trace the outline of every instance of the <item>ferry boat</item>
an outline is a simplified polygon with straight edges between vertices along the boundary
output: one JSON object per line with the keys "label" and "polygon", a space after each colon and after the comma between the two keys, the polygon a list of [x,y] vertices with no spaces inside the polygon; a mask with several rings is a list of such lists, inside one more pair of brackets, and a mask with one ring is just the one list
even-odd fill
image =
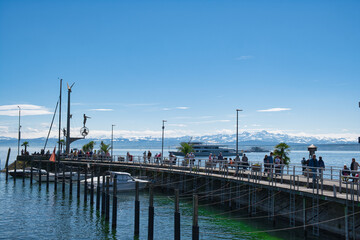
{"label": "ferry boat", "polygon": [[[140,183],[139,184],[139,190],[144,189],[150,181],[135,178],[131,176],[132,175],[126,172],[122,172],[108,171],[104,177],[109,178],[109,191],[112,192],[113,190],[113,183],[116,175],[117,183],[117,191],[128,191],[135,190],[136,182]],[[91,188],[91,178],[82,181],[82,183],[87,182],[87,186],[90,190]],[[93,183],[94,189],[96,189],[98,184],[97,177],[93,177]],[[100,187],[102,187],[102,184],[103,178],[101,175],[99,180]]]}
{"label": "ferry boat", "polygon": [[[192,147],[194,151],[195,157],[200,157],[209,156],[210,154],[218,156],[221,152],[223,156],[236,156],[236,150],[231,148],[226,147],[226,145],[211,144],[207,144],[202,142],[191,142]],[[183,152],[177,151],[169,151],[170,155],[180,156],[184,156]],[[242,152],[239,151],[239,156],[242,156]]]}

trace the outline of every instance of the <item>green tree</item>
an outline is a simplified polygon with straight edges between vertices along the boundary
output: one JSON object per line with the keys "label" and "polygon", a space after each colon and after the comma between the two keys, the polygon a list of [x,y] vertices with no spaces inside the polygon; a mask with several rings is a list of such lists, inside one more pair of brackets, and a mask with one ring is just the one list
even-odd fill
{"label": "green tree", "polygon": [[24,141],[21,146],[24,146],[25,150],[25,154],[27,151],[27,147],[29,146],[29,142],[28,141]]}
{"label": "green tree", "polygon": [[63,146],[67,144],[66,143],[64,139],[61,139],[61,140],[57,142],[59,144],[60,142],[60,150],[62,153]]}
{"label": "green tree", "polygon": [[188,153],[193,152],[194,152],[193,147],[193,145],[189,143],[183,142],[180,143],[181,146],[177,148],[179,151],[185,155]]}
{"label": "green tree", "polygon": [[103,151],[106,155],[108,153],[111,147],[110,144],[106,144],[102,141],[101,140],[100,147],[100,151]]}
{"label": "green tree", "polygon": [[290,156],[289,158],[290,150],[290,146],[285,143],[280,143],[276,145],[274,150],[273,152],[274,156],[279,156],[282,160],[284,164],[288,165],[290,162]]}
{"label": "green tree", "polygon": [[89,152],[93,151],[94,147],[95,143],[96,144],[94,141],[90,141],[90,142],[84,145],[83,144],[82,150],[85,152]]}

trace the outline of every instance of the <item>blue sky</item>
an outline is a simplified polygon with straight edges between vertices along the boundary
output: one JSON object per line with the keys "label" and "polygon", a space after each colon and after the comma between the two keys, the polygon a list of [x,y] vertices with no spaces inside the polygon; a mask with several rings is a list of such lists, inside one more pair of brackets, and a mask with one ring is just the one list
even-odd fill
{"label": "blue sky", "polygon": [[[66,100],[66,84],[75,82],[72,95],[72,127],[76,136],[82,124],[82,113],[91,116],[87,124],[93,137],[110,136],[111,124],[115,124],[115,136],[160,136],[162,120],[166,119],[167,136],[196,135],[227,133],[235,133],[236,119],[236,108],[244,109],[240,114],[240,131],[262,131],[279,132],[295,135],[305,135],[356,138],[360,133],[360,111],[358,107],[360,83],[360,1],[137,1],[0,1],[0,136],[17,136],[17,104],[23,107],[22,130],[24,137],[45,137],[59,93],[59,78],[64,79],[63,95]],[[63,101],[63,117],[66,112],[66,101]]]}

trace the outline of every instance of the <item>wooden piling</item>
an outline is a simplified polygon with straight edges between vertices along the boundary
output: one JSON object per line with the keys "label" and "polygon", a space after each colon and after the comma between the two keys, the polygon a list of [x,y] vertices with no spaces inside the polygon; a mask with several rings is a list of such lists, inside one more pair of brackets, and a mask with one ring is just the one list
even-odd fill
{"label": "wooden piling", "polygon": [[55,166],[55,175],[54,188],[54,192],[57,192],[57,182],[58,178],[57,177],[58,168],[58,164],[56,161]]}
{"label": "wooden piling", "polygon": [[192,235],[192,239],[195,240],[199,240],[199,234],[198,217],[198,195],[194,194],[193,197],[193,218]]}
{"label": "wooden piling", "polygon": [[[31,157],[30,162],[31,167],[30,178],[30,185],[34,184],[33,183],[33,160]],[[16,164],[15,165],[16,167]]]}
{"label": "wooden piling", "polygon": [[117,175],[114,176],[113,189],[113,200],[112,217],[112,229],[116,229],[117,223]]}
{"label": "wooden piling", "polygon": [[95,169],[91,170],[91,181],[90,196],[90,203],[92,207],[94,203],[94,184],[93,180],[94,174],[93,170]]}
{"label": "wooden piling", "polygon": [[87,201],[87,167],[85,164],[85,174],[84,189],[84,202],[86,205]]}
{"label": "wooden piling", "polygon": [[17,168],[17,159],[14,163],[14,177],[13,178],[14,182],[16,182]]}
{"label": "wooden piling", "polygon": [[110,177],[107,177],[106,180],[106,200],[105,205],[106,203],[105,212],[105,222],[109,223],[110,215],[110,194],[109,190],[110,182]]}
{"label": "wooden piling", "polygon": [[63,172],[62,179],[62,193],[65,194],[65,166],[63,163],[63,169],[62,174]]}
{"label": "wooden piling", "polygon": [[106,199],[105,192],[105,173],[103,173],[102,178],[102,185],[101,190],[102,194],[101,205],[101,216],[104,217],[105,213],[105,206],[106,208],[105,201],[105,197]]}
{"label": "wooden piling", "polygon": [[46,177],[46,189],[48,192],[49,188],[49,163],[47,163],[46,172],[47,170]]}
{"label": "wooden piling", "polygon": [[[42,181],[41,177],[42,173],[41,171],[42,169],[42,161],[40,160],[39,164],[39,168],[38,172],[39,176],[39,189],[41,189]],[[23,172],[23,175],[25,175],[25,172]]]}
{"label": "wooden piling", "polygon": [[73,176],[73,167],[71,163],[70,168],[70,172],[69,187],[69,196],[72,197],[73,182],[72,178]]}
{"label": "wooden piling", "polygon": [[180,240],[180,220],[179,203],[179,189],[176,189],[175,192],[175,206],[174,223],[174,239],[176,240]]}
{"label": "wooden piling", "polygon": [[80,167],[78,167],[78,171],[77,174],[78,172],[77,177],[77,199],[79,202],[80,198]]}
{"label": "wooden piling", "polygon": [[134,237],[139,237],[139,233],[140,217],[140,209],[139,192],[139,184],[140,183],[136,182],[135,200],[135,211],[134,228]]}
{"label": "wooden piling", "polygon": [[96,200],[96,210],[99,211],[100,209],[100,174],[98,171],[97,181],[97,185]]}
{"label": "wooden piling", "polygon": [[154,214],[153,197],[153,187],[154,186],[150,185],[149,192],[149,211],[148,228],[148,240],[153,240],[154,238]]}
{"label": "wooden piling", "polygon": [[23,169],[22,180],[24,184],[25,181],[25,161],[23,161]]}
{"label": "wooden piling", "polygon": [[8,181],[8,163],[10,155],[11,149],[10,147],[8,150],[7,157],[5,165],[6,171],[6,181]]}

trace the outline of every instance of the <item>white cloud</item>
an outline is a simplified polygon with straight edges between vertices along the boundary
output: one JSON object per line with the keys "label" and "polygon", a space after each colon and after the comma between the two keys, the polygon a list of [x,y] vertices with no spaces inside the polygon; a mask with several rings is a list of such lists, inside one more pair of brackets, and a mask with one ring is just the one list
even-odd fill
{"label": "white cloud", "polygon": [[190,122],[188,123],[195,124],[208,124],[222,122],[229,122],[232,120],[210,120],[208,121],[204,121]]}
{"label": "white cloud", "polygon": [[187,127],[187,125],[183,124],[167,124],[168,126],[181,127]]}
{"label": "white cloud", "polygon": [[92,111],[113,111],[113,109],[89,109]]}
{"label": "white cloud", "polygon": [[17,104],[15,105],[1,105],[0,108],[0,115],[3,116],[18,116],[19,114],[19,108],[17,107],[20,107],[21,111],[21,116],[40,115],[42,115],[53,114],[53,113],[43,106],[34,105],[28,104]]}
{"label": "white cloud", "polygon": [[276,112],[285,111],[289,111],[292,109],[290,108],[269,108],[271,109],[259,110],[256,111],[260,112]]}
{"label": "white cloud", "polygon": [[245,55],[243,56],[237,57],[236,60],[246,60],[254,58],[253,56],[249,55]]}
{"label": "white cloud", "polygon": [[173,109],[186,110],[190,108],[188,107],[176,107],[174,108],[163,108],[162,110],[166,111],[175,110]]}

